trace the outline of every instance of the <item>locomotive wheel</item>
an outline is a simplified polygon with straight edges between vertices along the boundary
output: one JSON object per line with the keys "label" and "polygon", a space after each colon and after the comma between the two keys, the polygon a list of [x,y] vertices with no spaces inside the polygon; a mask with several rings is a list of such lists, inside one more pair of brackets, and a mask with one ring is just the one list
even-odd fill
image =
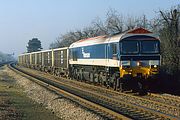
{"label": "locomotive wheel", "polygon": [[124,88],[123,85],[124,87],[123,83],[124,85],[123,80],[122,78],[119,78],[119,87],[118,87],[120,92],[123,92],[124,90]]}
{"label": "locomotive wheel", "polygon": [[116,77],[113,77],[113,89],[116,90],[117,90],[118,85],[117,84],[118,81]]}
{"label": "locomotive wheel", "polygon": [[117,90],[119,87],[120,80],[119,76],[120,78],[119,73],[114,73],[113,76],[113,86],[114,90]]}
{"label": "locomotive wheel", "polygon": [[79,76],[79,78],[82,82],[83,78],[83,73],[80,73]]}
{"label": "locomotive wheel", "polygon": [[75,79],[79,78],[77,76],[77,69],[74,69],[73,74],[73,78]]}
{"label": "locomotive wheel", "polygon": [[145,88],[144,84],[140,82],[138,82],[139,91],[139,95],[147,95],[147,90]]}
{"label": "locomotive wheel", "polygon": [[91,72],[89,78],[90,76],[90,82],[94,83],[94,74],[92,73]]}
{"label": "locomotive wheel", "polygon": [[106,87],[108,90],[110,86],[110,82],[109,77],[106,81]]}
{"label": "locomotive wheel", "polygon": [[101,86],[104,85],[103,80],[103,72],[100,72],[99,77],[99,83]]}
{"label": "locomotive wheel", "polygon": [[83,71],[84,70],[80,69],[79,74],[79,79],[82,81],[84,79],[83,75]]}
{"label": "locomotive wheel", "polygon": [[116,90],[117,90],[117,81],[116,77],[113,81],[113,89]]}

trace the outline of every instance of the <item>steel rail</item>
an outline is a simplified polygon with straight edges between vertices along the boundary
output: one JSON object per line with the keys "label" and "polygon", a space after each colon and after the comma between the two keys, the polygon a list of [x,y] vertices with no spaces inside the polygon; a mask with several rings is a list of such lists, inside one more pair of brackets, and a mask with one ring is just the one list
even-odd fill
{"label": "steel rail", "polygon": [[[138,117],[134,117],[138,115],[139,115],[139,118],[148,116],[147,118],[152,118],[153,114],[155,116],[154,119],[158,117],[160,118],[167,119],[176,119],[178,118],[170,115],[169,115],[156,111],[155,111],[151,109],[140,106],[134,105],[129,103],[125,103],[125,102],[112,99],[105,96],[101,96],[98,94],[93,93],[88,91],[86,91],[86,94],[80,93],[84,95],[84,96],[88,94],[89,94],[89,96],[95,100],[102,101],[108,105],[111,106],[110,110],[111,109],[114,109],[115,111],[122,112],[122,111],[117,110],[122,108],[125,109],[125,108],[129,106],[129,108],[125,110],[131,112],[132,112],[132,108],[133,109],[135,110],[133,112],[137,111],[135,115],[135,116],[131,116],[138,119]],[[67,87],[73,89],[75,89],[73,90],[77,92],[76,93],[80,92],[81,91],[77,89],[79,88],[73,88],[75,87],[68,85],[63,84],[65,83],[60,83]],[[145,114],[142,115],[142,114],[143,110]],[[123,107],[123,106],[127,106],[124,108]],[[51,83],[50,83],[48,84],[53,84]],[[78,94],[79,96],[81,95],[79,94]],[[112,108],[113,105],[114,108]],[[140,113],[137,112],[141,111],[140,112]],[[97,99],[98,98],[100,99]],[[150,115],[147,115],[148,114]]]}

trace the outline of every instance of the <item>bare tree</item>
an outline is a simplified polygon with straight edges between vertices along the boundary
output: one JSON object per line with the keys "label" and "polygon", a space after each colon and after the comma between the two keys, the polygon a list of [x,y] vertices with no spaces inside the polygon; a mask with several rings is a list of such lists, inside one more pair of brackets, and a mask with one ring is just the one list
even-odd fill
{"label": "bare tree", "polygon": [[148,29],[149,27],[149,22],[147,18],[146,19],[146,15],[142,15],[142,16],[136,19],[137,28],[138,27],[142,27]]}
{"label": "bare tree", "polygon": [[127,30],[134,29],[136,27],[140,27],[144,28],[149,29],[150,24],[148,18],[147,20],[146,15],[143,15],[139,17],[129,16],[127,18],[125,24]]}
{"label": "bare tree", "polygon": [[101,19],[97,17],[96,19],[92,21],[92,25],[95,30],[97,30],[97,35],[104,35],[108,34],[108,32],[107,28],[105,24]]}
{"label": "bare tree", "polygon": [[123,16],[119,14],[116,10],[110,9],[107,13],[107,17],[105,23],[106,23],[106,27],[109,34],[119,33],[120,31],[120,34],[123,30],[124,25],[123,22]]}
{"label": "bare tree", "polygon": [[126,21],[125,24],[127,30],[134,29],[136,26],[136,21],[137,21],[135,17],[131,16],[128,16]]}

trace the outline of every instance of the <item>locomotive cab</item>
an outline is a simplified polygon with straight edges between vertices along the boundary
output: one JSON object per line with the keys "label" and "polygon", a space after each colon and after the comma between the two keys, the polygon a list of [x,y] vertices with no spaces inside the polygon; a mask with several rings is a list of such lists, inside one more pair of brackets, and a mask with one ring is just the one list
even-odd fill
{"label": "locomotive cab", "polygon": [[[120,57],[120,63],[121,61],[120,68],[120,77],[123,77],[128,75],[134,77],[147,78],[156,74],[158,74],[160,62],[160,58],[159,49],[160,51],[159,44],[159,40],[155,38],[147,39],[151,37],[143,36],[137,36],[136,39],[133,39],[129,38],[121,41],[120,44],[120,50],[121,48]],[[143,40],[138,40],[138,38],[143,38]],[[129,39],[131,40],[128,40]],[[145,40],[146,39],[148,40]]]}
{"label": "locomotive cab", "polygon": [[133,80],[133,82],[139,83],[144,86],[149,87],[149,83],[151,83],[156,80],[158,75],[159,75],[160,59],[160,43],[159,39],[153,36],[150,33],[148,34],[145,33],[150,31],[145,31],[142,29],[140,30],[142,30],[145,32],[138,31],[139,34],[126,37],[125,38],[120,40],[119,44],[120,50],[120,65],[119,69],[120,73],[120,78],[126,80]]}

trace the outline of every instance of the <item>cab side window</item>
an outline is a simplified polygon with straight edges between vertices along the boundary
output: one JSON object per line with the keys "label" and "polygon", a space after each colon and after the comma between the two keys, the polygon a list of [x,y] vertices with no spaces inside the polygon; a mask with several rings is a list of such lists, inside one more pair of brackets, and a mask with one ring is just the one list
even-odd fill
{"label": "cab side window", "polygon": [[111,45],[112,55],[112,59],[117,60],[118,58],[117,43],[116,45],[116,43],[112,43]]}
{"label": "cab side window", "polygon": [[113,56],[114,55],[117,54],[117,44],[116,43],[112,43],[111,45],[112,51]]}

